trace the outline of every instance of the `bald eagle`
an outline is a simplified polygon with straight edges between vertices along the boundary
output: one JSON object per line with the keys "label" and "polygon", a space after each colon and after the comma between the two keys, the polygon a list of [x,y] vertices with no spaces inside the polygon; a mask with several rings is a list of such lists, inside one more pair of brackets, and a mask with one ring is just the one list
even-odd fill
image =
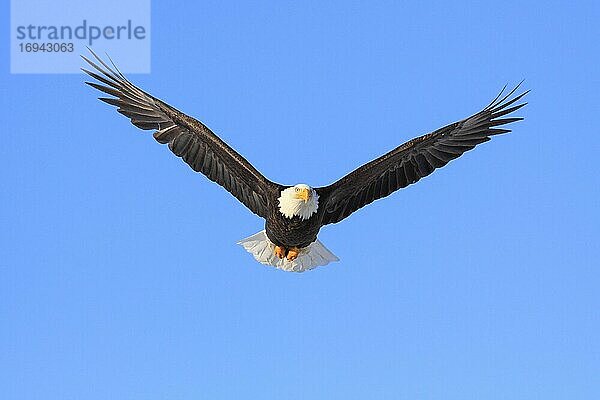
{"label": "bald eagle", "polygon": [[520,84],[504,95],[506,86],[490,104],[470,117],[448,125],[428,134],[412,139],[378,158],[358,168],[329,186],[314,188],[306,184],[287,186],[270,181],[239,154],[217,136],[203,123],[181,112],[137,87],[127,79],[110,59],[110,65],[90,50],[94,60],[81,56],[95,71],[81,69],[99,82],[85,82],[91,86],[111,96],[99,99],[118,108],[118,112],[128,117],[135,126],[144,130],[154,130],[153,136],[160,144],[168,144],[169,149],[192,168],[222,186],[254,213],[266,220],[265,229],[239,242],[257,261],[288,271],[301,272],[339,259],[316,238],[322,226],[339,222],[357,210],[400,189],[416,182],[479,144],[490,140],[491,136],[510,132],[504,125],[523,119],[519,117],[501,118],[523,107],[526,103],[518,103],[529,91],[516,94]]}

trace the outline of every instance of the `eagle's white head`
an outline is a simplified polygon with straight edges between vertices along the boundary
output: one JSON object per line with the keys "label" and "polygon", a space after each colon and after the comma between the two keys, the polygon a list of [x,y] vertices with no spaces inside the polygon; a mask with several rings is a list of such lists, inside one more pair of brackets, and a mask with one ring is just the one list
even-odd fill
{"label": "eagle's white head", "polygon": [[308,219],[318,210],[318,196],[315,190],[305,184],[298,184],[294,186],[283,190],[279,199],[279,210],[285,217],[290,218],[297,216],[304,220]]}

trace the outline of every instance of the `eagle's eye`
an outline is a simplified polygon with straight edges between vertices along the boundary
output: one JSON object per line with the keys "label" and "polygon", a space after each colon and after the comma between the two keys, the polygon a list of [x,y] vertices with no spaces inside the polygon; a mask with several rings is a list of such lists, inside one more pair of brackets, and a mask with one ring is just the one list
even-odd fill
{"label": "eagle's eye", "polygon": [[295,188],[295,192],[299,192],[301,190],[299,188]]}

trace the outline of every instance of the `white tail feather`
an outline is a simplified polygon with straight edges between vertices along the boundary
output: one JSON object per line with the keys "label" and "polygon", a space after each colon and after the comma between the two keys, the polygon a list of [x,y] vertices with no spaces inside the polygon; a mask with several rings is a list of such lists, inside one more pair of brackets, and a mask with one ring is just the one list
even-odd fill
{"label": "white tail feather", "polygon": [[317,240],[301,250],[297,258],[292,261],[285,259],[279,259],[274,252],[275,246],[268,238],[264,230],[255,234],[238,242],[246,250],[253,255],[256,260],[263,264],[270,265],[288,272],[303,272],[314,268],[318,266],[323,266],[334,261],[340,260],[318,240]]}

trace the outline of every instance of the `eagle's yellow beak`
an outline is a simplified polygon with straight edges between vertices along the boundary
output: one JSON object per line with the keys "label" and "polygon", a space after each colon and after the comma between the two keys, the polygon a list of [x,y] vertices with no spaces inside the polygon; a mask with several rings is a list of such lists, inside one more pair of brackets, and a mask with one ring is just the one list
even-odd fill
{"label": "eagle's yellow beak", "polygon": [[299,200],[300,199],[304,200],[305,204],[307,202],[311,195],[310,190],[305,188],[301,188],[299,192],[298,192],[296,196]]}

